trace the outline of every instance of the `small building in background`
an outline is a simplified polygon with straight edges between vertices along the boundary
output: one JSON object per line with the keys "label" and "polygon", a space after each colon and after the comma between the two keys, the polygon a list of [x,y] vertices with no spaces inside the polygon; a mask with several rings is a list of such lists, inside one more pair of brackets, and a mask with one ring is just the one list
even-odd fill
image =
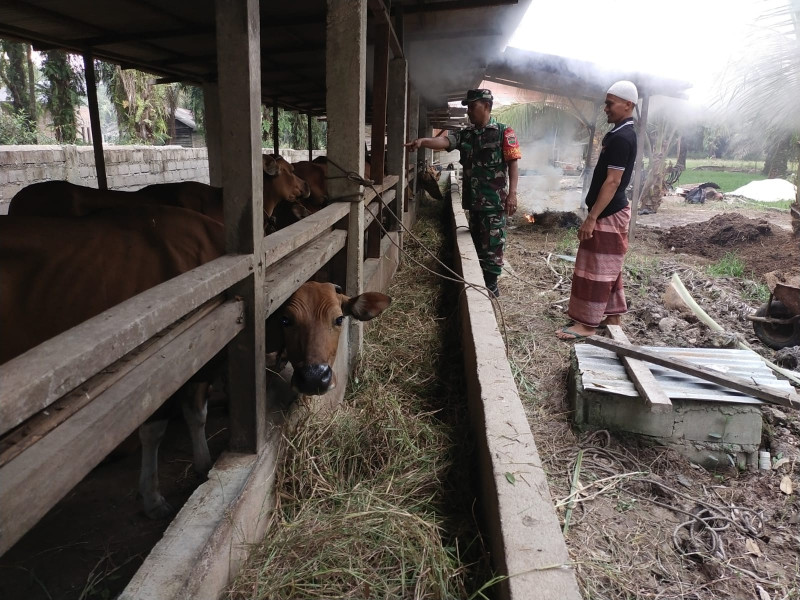
{"label": "small building in background", "polygon": [[175,135],[167,143],[173,145],[179,145],[185,147],[205,147],[205,142],[203,135],[198,132],[198,128],[192,113],[188,109],[182,108],[176,108],[175,113]]}

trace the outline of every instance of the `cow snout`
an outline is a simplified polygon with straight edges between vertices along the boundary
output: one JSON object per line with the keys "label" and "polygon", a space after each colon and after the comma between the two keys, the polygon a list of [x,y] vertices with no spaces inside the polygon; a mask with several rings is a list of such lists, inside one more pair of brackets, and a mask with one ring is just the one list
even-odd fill
{"label": "cow snout", "polygon": [[331,368],[328,364],[309,364],[295,369],[292,381],[293,386],[297,392],[308,395],[317,395],[322,394],[328,391],[332,388],[333,376],[333,372]]}

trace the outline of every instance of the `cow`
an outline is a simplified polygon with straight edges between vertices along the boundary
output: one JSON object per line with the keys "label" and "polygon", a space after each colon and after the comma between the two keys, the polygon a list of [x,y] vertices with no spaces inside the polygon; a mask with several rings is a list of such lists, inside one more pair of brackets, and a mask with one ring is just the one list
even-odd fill
{"label": "cow", "polygon": [[[119,206],[147,204],[157,204],[184,208],[199,212],[223,224],[223,211],[222,190],[199,182],[182,182],[150,185],[133,192],[106,190],[81,186],[65,181],[48,181],[30,185],[22,189],[13,197],[9,206],[9,215],[23,216],[75,217],[89,215],[97,211]],[[309,184],[294,174],[293,166],[278,155],[263,155],[262,162],[264,174],[263,195],[263,208],[265,215],[265,230],[276,205],[282,201],[295,202],[309,197]]]}
{"label": "cow", "polygon": [[[0,216],[0,330],[4,333],[0,350],[0,364],[136,294],[224,254],[224,229],[221,223],[205,215],[184,208],[154,204],[126,205],[93,212],[82,218]],[[388,297],[367,293],[352,299],[340,295],[333,286],[305,285],[288,301],[277,319],[288,320],[271,342],[276,355],[284,356],[297,370],[296,391],[308,394],[323,393],[336,384],[331,371],[343,318],[348,315],[365,321],[378,315],[390,303]],[[147,516],[160,519],[174,512],[159,492],[156,457],[171,409],[165,406],[139,428],[142,445],[142,468],[139,485]],[[203,476],[212,467],[205,434],[207,376],[184,386],[178,393],[192,439],[195,470]]]}

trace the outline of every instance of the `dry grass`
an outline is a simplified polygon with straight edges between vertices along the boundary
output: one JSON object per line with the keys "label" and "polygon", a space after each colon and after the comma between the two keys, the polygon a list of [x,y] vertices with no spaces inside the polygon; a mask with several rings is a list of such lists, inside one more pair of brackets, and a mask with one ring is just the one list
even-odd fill
{"label": "dry grass", "polygon": [[[797,526],[790,524],[797,500],[775,491],[774,480],[725,468],[714,474],[695,467],[668,449],[642,446],[637,438],[618,435],[583,435],[572,430],[567,397],[567,373],[571,345],[555,338],[554,332],[569,321],[564,313],[573,264],[551,256],[569,248],[570,231],[537,232],[524,224],[511,232],[506,254],[510,274],[500,279],[510,361],[560,516],[564,517],[570,499],[576,500],[566,540],[585,599],[646,599],[800,599],[800,560],[797,553]],[[659,306],[665,280],[676,270],[697,291],[710,289],[702,267],[677,263],[674,255],[659,255],[634,243],[626,265],[626,290],[635,307],[622,323],[634,343],[645,343],[640,336],[652,325],[640,320]],[[714,288],[716,309],[728,304],[739,319],[741,300],[734,300],[733,291],[716,284]],[[693,534],[686,522],[700,524],[700,510],[711,510],[713,524],[726,526],[715,534],[702,526]],[[580,451],[582,456],[578,497],[570,497],[570,486]],[[757,544],[763,555],[754,555],[752,543]]]}
{"label": "dry grass", "polygon": [[[395,598],[434,599],[484,597],[482,590],[493,582],[473,513],[472,468],[473,460],[464,412],[460,356],[449,316],[455,305],[451,292],[428,272],[405,259],[388,293],[394,298],[391,308],[367,329],[361,360],[354,372],[343,405],[331,414],[309,414],[286,441],[286,449],[276,477],[277,505],[271,517],[264,542],[257,546],[229,592],[229,598]],[[439,204],[425,205],[415,232],[431,248],[447,248],[440,231]],[[407,250],[431,269],[433,261],[407,241]]]}

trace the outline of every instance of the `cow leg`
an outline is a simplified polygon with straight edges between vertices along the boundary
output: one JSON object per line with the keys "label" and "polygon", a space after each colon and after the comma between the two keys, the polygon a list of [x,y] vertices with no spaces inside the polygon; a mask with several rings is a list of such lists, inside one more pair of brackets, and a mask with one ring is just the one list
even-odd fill
{"label": "cow leg", "polygon": [[181,403],[184,417],[188,426],[193,448],[193,463],[194,469],[200,476],[206,476],[211,468],[212,463],[205,433],[207,413],[207,395],[209,387],[209,382],[201,382],[189,386],[190,390],[183,396]]}
{"label": "cow leg", "polygon": [[139,490],[143,500],[145,514],[152,519],[159,519],[164,518],[172,514],[174,510],[160,493],[158,478],[158,449],[167,429],[168,418],[144,422],[139,429],[139,434],[142,445],[142,462],[139,481]]}

